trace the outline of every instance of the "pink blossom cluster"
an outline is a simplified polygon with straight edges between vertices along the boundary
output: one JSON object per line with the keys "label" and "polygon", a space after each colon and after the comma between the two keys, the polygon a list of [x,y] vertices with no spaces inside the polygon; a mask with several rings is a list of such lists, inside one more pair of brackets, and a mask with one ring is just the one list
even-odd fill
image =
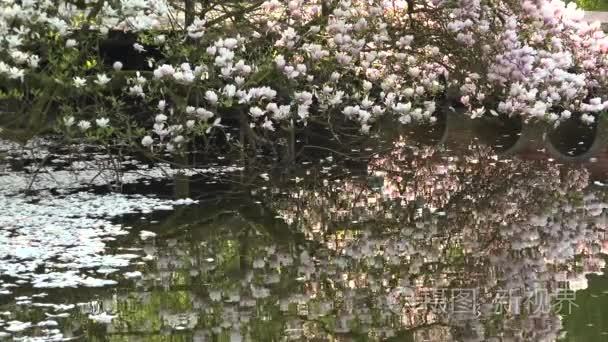
{"label": "pink blossom cluster", "polygon": [[[32,44],[51,32],[59,36],[45,43],[62,44],[68,51],[86,43],[74,39],[71,34],[85,26],[103,37],[112,28],[136,33],[141,41],[132,46],[136,53],[146,53],[144,41],[165,47],[166,60],[148,60],[155,70],[152,75],[139,75],[144,81],[133,81],[125,86],[125,92],[137,98],[168,102],[174,114],[167,119],[185,127],[186,122],[197,119],[185,110],[188,106],[201,107],[198,103],[171,101],[167,96],[170,88],[187,87],[205,93],[210,91],[218,95],[208,110],[218,117],[221,109],[244,107],[252,127],[272,131],[279,127],[306,125],[310,120],[355,122],[366,134],[382,116],[401,123],[434,122],[440,110],[457,102],[467,107],[469,116],[496,115],[520,116],[525,120],[543,120],[555,125],[574,116],[590,124],[608,105],[605,94],[608,78],[608,39],[597,24],[584,22],[582,10],[558,0],[519,0],[498,2],[489,0],[426,0],[404,1],[366,0],[268,0],[240,14],[242,23],[217,20],[228,16],[219,9],[209,10],[186,26],[175,26],[184,16],[181,5],[163,0],[125,0],[118,3],[105,2],[96,12],[92,4],[84,8],[66,2],[5,0],[0,6],[0,77],[22,81],[29,73],[46,72],[39,67],[51,58]],[[113,70],[97,70],[104,80],[88,82],[83,73],[70,75],[66,82],[81,90],[94,85],[103,88],[123,66],[117,60]],[[169,38],[159,30],[182,32],[183,38]],[[148,135],[145,142],[155,141]]]}

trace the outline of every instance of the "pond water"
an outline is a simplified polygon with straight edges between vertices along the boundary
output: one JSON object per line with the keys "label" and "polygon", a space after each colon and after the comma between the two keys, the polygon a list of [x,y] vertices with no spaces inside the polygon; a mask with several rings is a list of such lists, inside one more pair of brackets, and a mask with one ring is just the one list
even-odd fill
{"label": "pond water", "polygon": [[[378,145],[352,145],[348,153],[313,150],[301,155],[293,171],[260,162],[245,167],[222,160],[180,173],[130,159],[123,162],[122,187],[107,190],[115,175],[100,166],[110,163],[108,156],[79,150],[68,155],[63,151],[28,156],[4,141],[4,163],[0,168],[0,282],[0,339],[34,341],[380,341],[608,341],[608,276],[604,274],[608,221],[608,156],[601,123],[593,129],[548,135],[509,124],[486,122],[482,126],[463,120],[380,138]],[[40,159],[48,160],[27,196],[23,194]]]}

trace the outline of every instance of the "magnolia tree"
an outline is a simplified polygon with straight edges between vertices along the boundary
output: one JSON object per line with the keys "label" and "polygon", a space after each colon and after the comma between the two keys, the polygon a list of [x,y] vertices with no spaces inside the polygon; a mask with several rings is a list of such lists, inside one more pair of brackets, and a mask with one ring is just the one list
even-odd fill
{"label": "magnolia tree", "polygon": [[[183,151],[194,139],[222,133],[223,119],[236,113],[251,136],[257,138],[317,122],[331,125],[336,122],[354,124],[366,135],[381,118],[405,124],[436,121],[436,113],[445,105],[463,104],[472,118],[488,115],[521,116],[525,121],[542,120],[556,125],[572,116],[591,124],[608,105],[602,96],[608,79],[608,40],[597,24],[588,24],[575,5],[556,0],[363,0],[173,1],[163,0],[65,1],[1,0],[0,5],[0,70],[2,98],[0,121],[6,135],[24,130],[34,135],[45,132],[51,125],[69,137],[83,136],[98,141],[119,141],[157,152]],[[140,71],[126,68],[126,60],[108,60],[99,51],[99,43],[118,30],[128,33],[134,40],[124,51],[124,56],[139,54],[147,61]]]}

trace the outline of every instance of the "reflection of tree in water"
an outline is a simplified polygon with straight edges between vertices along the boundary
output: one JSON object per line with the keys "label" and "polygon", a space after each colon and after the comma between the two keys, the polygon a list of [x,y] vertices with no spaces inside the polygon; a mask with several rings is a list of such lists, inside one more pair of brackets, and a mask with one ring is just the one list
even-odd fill
{"label": "reflection of tree in water", "polygon": [[[351,189],[343,195],[352,199],[354,194],[373,203],[367,214],[350,218],[357,221],[362,217],[371,218],[366,225],[380,228],[382,238],[372,233],[339,247],[352,256],[367,255],[382,256],[383,262],[394,263],[401,271],[397,278],[409,280],[408,286],[433,288],[445,286],[465,288],[477,288],[484,293],[539,289],[551,296],[557,295],[560,281],[568,281],[575,289],[584,285],[584,274],[601,269],[604,262],[596,256],[605,225],[601,219],[595,220],[605,207],[601,200],[582,190],[588,183],[587,174],[584,170],[564,169],[554,165],[517,161],[504,162],[496,160],[488,150],[476,149],[470,157],[459,160],[450,159],[433,152],[422,154],[418,151],[408,154],[401,149],[392,152],[397,158],[380,158],[374,165],[384,169],[384,187],[392,190],[381,195],[386,205],[382,206],[377,192],[362,190],[363,195]],[[426,188],[416,194],[420,196],[423,204],[419,209],[441,203],[448,217],[433,216],[417,218],[397,219],[414,199],[408,187],[420,181]],[[335,209],[318,197],[318,193],[311,192],[310,196],[302,199],[303,203],[319,203],[317,210],[341,211],[343,207]],[[527,331],[524,322],[514,322],[501,316],[500,324],[512,324],[511,333],[515,335]],[[557,316],[549,313],[543,322],[553,322],[554,330],[546,330],[548,341],[559,329]],[[529,333],[538,334],[544,330],[537,325],[544,320],[535,317]],[[302,228],[320,226],[319,222],[308,222],[306,216],[300,216]],[[406,184],[399,171],[409,168],[410,177]],[[581,252],[588,254],[574,264],[574,255]],[[395,206],[396,198],[400,202],[394,210],[386,212],[386,208]],[[381,220],[388,213],[391,220]],[[422,155],[423,162],[415,159]],[[350,184],[342,188],[357,187]],[[424,182],[426,176],[430,181]]]}
{"label": "reflection of tree in water", "polygon": [[[607,206],[601,193],[588,188],[587,172],[581,169],[570,169],[547,163],[497,160],[488,149],[473,146],[468,155],[457,158],[424,147],[408,148],[398,145],[395,150],[370,162],[367,177],[340,176],[338,168],[328,160],[311,170],[308,178],[257,192],[266,216],[280,215],[296,234],[287,238],[268,233],[267,223],[241,214],[221,217],[170,241],[148,246],[148,253],[158,256],[153,267],[138,284],[150,292],[130,293],[131,298],[117,300],[132,306],[141,305],[149,296],[179,297],[179,303],[161,311],[164,324],[178,331],[188,331],[195,340],[219,336],[236,340],[271,341],[284,337],[307,340],[352,340],[379,339],[444,341],[448,340],[481,341],[503,338],[519,341],[554,341],[562,325],[555,309],[538,312],[539,306],[551,307],[564,284],[576,289],[585,287],[585,274],[600,271],[604,262],[598,257],[606,224],[601,217]],[[112,328],[119,335],[131,329],[123,324],[130,317],[121,317]],[[475,299],[463,297],[463,289],[476,289]],[[494,311],[499,303],[505,310],[499,314]]]}

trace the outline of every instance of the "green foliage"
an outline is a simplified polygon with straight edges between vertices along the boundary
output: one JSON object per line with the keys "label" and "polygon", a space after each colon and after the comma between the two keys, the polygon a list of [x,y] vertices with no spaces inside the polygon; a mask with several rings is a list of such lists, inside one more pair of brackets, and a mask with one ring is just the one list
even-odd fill
{"label": "green foliage", "polygon": [[565,337],[562,341],[580,342],[595,341],[606,341],[608,338],[608,278],[605,274],[600,276],[591,276],[589,279],[589,289],[576,292],[576,299],[570,314],[565,314],[563,326],[567,332]]}
{"label": "green foliage", "polygon": [[608,10],[608,0],[577,0],[576,2],[579,7],[584,9],[587,10],[592,10],[601,11]]}

